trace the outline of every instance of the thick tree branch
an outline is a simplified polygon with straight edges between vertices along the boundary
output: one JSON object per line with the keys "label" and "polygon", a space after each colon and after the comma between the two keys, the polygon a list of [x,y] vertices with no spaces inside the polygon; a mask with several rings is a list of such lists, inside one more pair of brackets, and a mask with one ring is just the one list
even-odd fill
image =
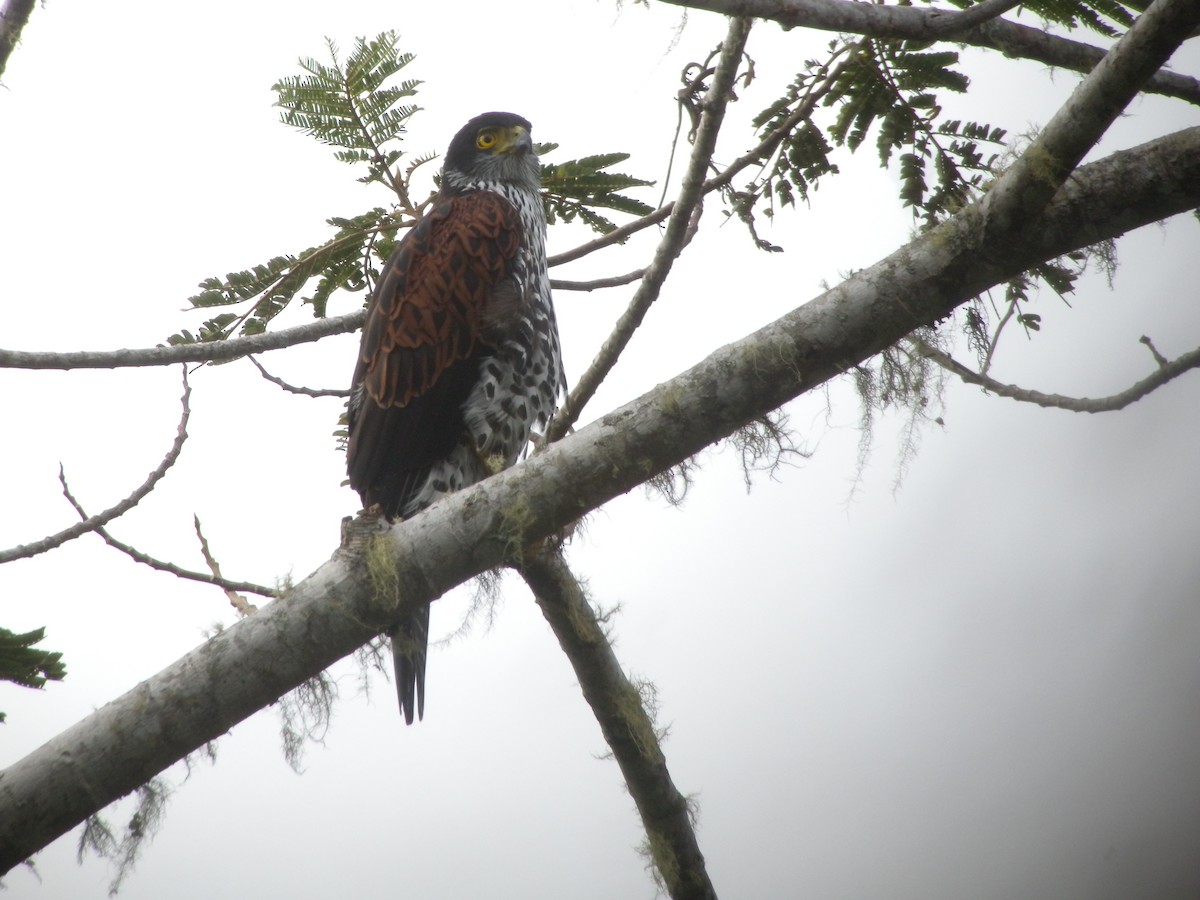
{"label": "thick tree branch", "polygon": [[[1144,13],[1149,6],[1152,0],[1122,0],[1123,5],[1131,9]],[[1189,39],[1200,36],[1200,29],[1195,29],[1188,37]]]}
{"label": "thick tree branch", "polygon": [[294,587],[286,601],[271,602],[0,773],[0,872],[8,870],[84,819],[370,640],[405,614],[482,571],[503,563],[513,550],[549,536],[589,511],[801,394],[811,390],[905,337],[917,326],[943,319],[959,305],[1037,263],[1200,206],[1200,128],[1190,128],[1080,168],[1043,211],[993,254],[978,253],[978,240],[986,226],[980,205],[971,206],[876,264],[765,327],[717,351],[698,365],[504,472],[446,499],[379,536],[360,522],[331,560]]}
{"label": "thick tree branch", "polygon": [[[853,0],[662,0],[670,4],[739,16],[744,15],[775,21],[786,28],[801,27],[882,38],[911,39],[921,41],[948,40],[973,46],[999,50],[1008,56],[1032,59],[1049,65],[1087,73],[1102,59],[1106,51],[1090,45],[1049,34],[1039,29],[997,18],[972,24],[973,9],[982,9],[987,3],[963,11],[909,6],[859,3]],[[1200,81],[1161,69],[1147,80],[1141,89],[1200,104]]]}
{"label": "thick tree branch", "polygon": [[[64,530],[35,542],[0,551],[0,564],[23,558],[31,557],[55,548],[71,540],[101,528],[109,522],[134,508],[155,486],[177,460],[187,436],[186,428],[190,417],[190,389],[185,366],[183,374],[184,392],[181,399],[182,411],[176,437],[170,449],[159,465],[152,471],[144,482],[128,496],[115,505]],[[65,475],[60,464],[60,479],[66,487]]]}
{"label": "thick tree branch", "polygon": [[1169,59],[1190,31],[1200,23],[1200,3],[1195,0],[1156,0],[1084,79],[1017,160],[997,180],[983,200],[990,235],[1004,236],[1035,219],[1057,190],[1139,91],[1142,84]]}
{"label": "thick tree branch", "polygon": [[7,0],[0,8],[0,77],[4,73],[8,60],[20,39],[22,31],[27,23],[35,5],[35,0]]}
{"label": "thick tree branch", "polygon": [[728,103],[733,96],[733,90],[751,25],[749,19],[731,19],[709,87],[704,96],[702,112],[687,170],[661,240],[626,310],[618,320],[595,360],[579,379],[555,416],[548,430],[548,441],[556,440],[569,431],[583,409],[617,361],[658,296],[675,260],[682,251],[695,227],[694,216],[698,216],[705,186],[705,176],[709,168]]}
{"label": "thick tree branch", "polygon": [[990,0],[965,10],[909,7],[891,5],[861,4],[847,0],[663,0],[670,4],[720,13],[729,16],[745,16],[775,21],[788,28],[803,27],[849,34],[860,34],[878,38],[899,38],[926,41],[949,39],[962,40],[964,33],[984,22],[993,19],[1017,4],[996,0]]}
{"label": "thick tree branch", "polygon": [[717,895],[709,878],[691,820],[687,800],[673,784],[654,725],[635,686],[627,679],[584,591],[558,549],[544,548],[526,555],[518,567],[573,668],[585,698],[589,704],[614,755],[643,822],[652,859],[672,900],[715,900]]}
{"label": "thick tree branch", "polygon": [[1079,398],[1047,393],[1000,382],[973,370],[942,351],[914,338],[909,338],[916,352],[932,360],[943,368],[959,377],[963,382],[980,386],[990,393],[1047,408],[1054,408],[1077,412],[1095,413],[1119,411],[1136,402],[1186,372],[1200,367],[1200,347],[1188,352],[1173,360],[1162,359],[1157,371],[1120,392],[1103,398]]}
{"label": "thick tree branch", "polygon": [[228,361],[252,354],[285,348],[322,339],[335,334],[350,333],[360,328],[365,318],[365,309],[342,316],[322,319],[291,328],[250,336],[215,342],[110,351],[77,351],[69,352],[0,350],[0,368],[69,370],[78,369],[144,367],[186,363]]}

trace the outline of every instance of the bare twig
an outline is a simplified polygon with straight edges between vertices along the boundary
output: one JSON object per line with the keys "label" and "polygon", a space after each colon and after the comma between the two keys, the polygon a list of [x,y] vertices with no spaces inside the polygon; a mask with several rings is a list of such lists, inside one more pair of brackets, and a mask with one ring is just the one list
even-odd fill
{"label": "bare twig", "polygon": [[988,344],[981,367],[981,374],[985,375],[989,370],[1002,333],[1008,323],[1015,314],[1018,306],[1016,298],[1009,300],[1006,310],[998,323]]}
{"label": "bare twig", "polygon": [[1149,350],[1153,356],[1157,364],[1161,367],[1165,367],[1169,365],[1168,361],[1157,349],[1150,338],[1144,335],[1138,341],[1145,345]]}
{"label": "bare twig", "polygon": [[[194,524],[196,534],[200,544],[201,552],[214,578],[220,581],[225,581],[222,577],[219,564],[213,556],[208,543],[203,533],[198,515],[193,514]],[[240,615],[247,616],[257,611],[257,607],[250,603],[233,589],[225,587],[225,593],[231,605]]]}
{"label": "bare twig", "polygon": [[293,386],[282,379],[269,373],[258,361],[254,356],[250,354],[247,358],[258,370],[263,378],[289,392],[300,395],[317,398],[322,397],[335,397],[344,398],[349,396],[349,390],[343,389],[315,389]]}
{"label": "bare twig", "polygon": [[701,118],[691,156],[662,238],[634,296],[590,367],[579,380],[547,430],[549,441],[557,440],[568,432],[589,400],[617,361],[659,293],[670,269],[695,230],[705,188],[705,174],[709,168],[727,105],[733,95],[733,88],[751,24],[749,19],[731,19],[710,87],[705,94]]}
{"label": "bare twig", "polygon": [[974,371],[931,345],[910,336],[909,341],[917,353],[930,359],[965,382],[977,385],[996,395],[1049,408],[1055,408],[1078,412],[1094,413],[1118,411],[1141,399],[1173,379],[1192,369],[1200,368],[1200,348],[1188,352],[1169,362],[1155,351],[1155,357],[1159,362],[1159,370],[1116,394],[1100,398],[1078,398],[1046,393],[1003,383]]}
{"label": "bare twig", "polygon": [[616,244],[623,243],[631,236],[651,226],[662,222],[670,215],[674,207],[674,202],[670,202],[648,214],[574,248],[549,257],[547,262],[550,268],[577,260],[596,251]]}
{"label": "bare twig", "polygon": [[[175,440],[160,464],[152,471],[143,484],[123,500],[106,510],[62,531],[33,543],[15,547],[0,552],[0,563],[31,557],[55,548],[69,541],[96,530],[133,508],[151,491],[176,461],[187,437],[186,429],[190,415],[190,387],[187,380],[186,366],[183,375],[184,391],[181,399],[182,413]],[[60,464],[60,480],[66,481]]]}
{"label": "bare twig", "polygon": [[[256,593],[265,596],[273,597],[278,595],[278,591],[255,583],[234,581],[219,576],[188,570],[169,562],[159,560],[117,539],[105,527],[99,527],[94,530],[108,545],[125,554],[137,562],[184,579],[215,585],[227,591],[239,591]],[[65,478],[60,471],[60,480],[64,495],[83,520],[89,519],[87,513],[70,490]]]}
{"label": "bare twig", "polygon": [[619,766],[646,830],[649,853],[670,897],[676,900],[684,898],[717,898],[695,835],[687,800],[673,784],[654,724],[635,686],[627,678],[584,591],[558,550],[543,549],[526,555],[519,569],[571,664],[586,699]]}

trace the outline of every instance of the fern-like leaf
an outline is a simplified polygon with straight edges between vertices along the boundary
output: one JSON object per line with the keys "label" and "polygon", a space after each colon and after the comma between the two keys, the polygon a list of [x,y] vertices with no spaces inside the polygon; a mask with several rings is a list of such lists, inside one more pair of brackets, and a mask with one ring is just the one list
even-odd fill
{"label": "fern-like leaf", "polygon": [[359,38],[343,64],[336,43],[326,39],[332,66],[308,57],[299,61],[305,74],[282,78],[272,87],[277,95],[276,105],[282,108],[281,120],[328,145],[339,148],[335,153],[337,159],[351,164],[368,163],[369,170],[362,182],[395,181],[392,168],[402,155],[402,151],[385,146],[403,136],[409,118],[420,109],[415,104],[402,102],[415,96],[420,80],[410,79],[391,85],[385,84],[413,60],[413,54],[399,52],[397,33],[388,31],[371,40]]}
{"label": "fern-like leaf", "polygon": [[[619,192],[632,188],[650,186],[654,182],[617,172],[607,171],[610,167],[629,160],[628,153],[604,153],[559,163],[543,164],[541,174],[548,221],[552,224],[557,221],[569,222],[578,218],[600,233],[608,233],[617,226],[598,212],[597,209],[609,209],[635,216],[644,216],[654,209],[643,202]],[[557,148],[556,144],[537,145],[539,154],[548,153]]]}
{"label": "fern-like leaf", "polygon": [[339,229],[331,240],[296,255],[279,256],[251,269],[206,279],[200,285],[204,290],[188,299],[195,308],[235,305],[254,300],[252,307],[244,313],[223,313],[204,322],[197,336],[185,329],[167,339],[170,345],[221,340],[231,335],[240,323],[242,335],[262,333],[268,326],[315,277],[318,282],[312,294],[302,298],[302,302],[313,307],[313,317],[324,318],[329,297],[337,290],[363,291],[374,278],[375,270],[367,249],[373,243],[374,258],[391,249],[378,237],[394,232],[401,224],[387,211],[378,206],[366,213],[348,218],[333,218],[328,222]]}

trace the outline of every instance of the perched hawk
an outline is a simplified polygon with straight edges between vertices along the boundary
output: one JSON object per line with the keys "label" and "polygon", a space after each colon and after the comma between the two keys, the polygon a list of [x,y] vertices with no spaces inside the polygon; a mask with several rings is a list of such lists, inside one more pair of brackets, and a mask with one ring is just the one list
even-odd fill
{"label": "perched hawk", "polygon": [[[547,271],[545,214],[540,193],[540,171],[527,120],[511,113],[489,112],[472,119],[454,137],[445,156],[440,191],[426,215],[407,233],[383,268],[370,303],[351,388],[348,455],[349,481],[364,503],[390,519],[411,517],[448,493],[476,483],[500,468],[514,464],[527,446],[532,428],[547,425],[563,383],[559,341]],[[429,606],[396,625],[391,633],[401,711],[409,724],[423,713]]]}

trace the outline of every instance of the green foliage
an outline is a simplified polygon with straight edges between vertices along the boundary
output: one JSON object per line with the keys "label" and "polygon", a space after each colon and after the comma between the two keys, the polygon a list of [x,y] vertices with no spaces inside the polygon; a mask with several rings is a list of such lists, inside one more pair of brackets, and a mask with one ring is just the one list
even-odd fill
{"label": "green foliage", "polygon": [[390,237],[400,227],[401,221],[382,207],[376,207],[363,214],[347,218],[333,217],[326,222],[339,230],[328,242],[295,255],[278,256],[251,269],[208,278],[199,284],[203,291],[187,299],[196,309],[251,303],[241,314],[227,312],[206,320],[196,336],[186,329],[168,338],[170,344],[223,340],[239,328],[242,335],[261,333],[314,278],[317,282],[311,293],[301,297],[303,304],[312,306],[314,318],[324,318],[328,302],[335,290],[359,292],[367,288],[377,274],[375,261],[390,251],[395,242]]}
{"label": "green foliage", "polygon": [[[393,191],[400,210],[393,212],[378,206],[356,216],[331,218],[326,221],[337,230],[329,241],[296,254],[283,254],[251,268],[205,279],[198,294],[188,298],[194,309],[241,305],[241,312],[223,312],[204,321],[196,334],[186,328],[168,338],[170,344],[222,340],[236,333],[247,335],[261,333],[298,295],[318,319],[326,315],[330,298],[338,290],[357,292],[367,289],[377,274],[377,263],[392,251],[396,229],[412,224],[418,211],[409,198],[408,189],[413,173],[435,155],[419,155],[401,172],[396,166],[405,153],[397,146],[418,106],[400,102],[415,96],[420,81],[411,78],[392,85],[388,81],[410,63],[414,56],[399,51],[397,34],[388,31],[369,41],[361,37],[343,62],[333,41],[327,41],[331,65],[309,58],[299,60],[303,75],[282,78],[273,86],[283,122],[337,149],[334,156],[343,162],[367,165],[367,174],[357,179],[364,183],[383,183]],[[310,293],[301,293],[315,280]]]}
{"label": "green foliage", "polygon": [[[1006,133],[1003,129],[981,123],[953,120],[940,123],[935,130],[914,130],[907,142],[908,146],[899,155],[900,199],[922,216],[927,226],[935,224],[976,198],[996,170]],[[885,129],[880,129],[880,155],[885,161],[898,146]],[[936,181],[931,191],[925,178],[928,163],[932,163]],[[980,147],[981,142],[994,145],[985,158]]]}
{"label": "green foliage", "polygon": [[1087,3],[1076,0],[1033,0],[1024,4],[1025,9],[1049,22],[1073,29],[1081,26],[1109,37],[1116,37],[1120,32],[1105,22],[1105,18],[1123,28],[1128,28],[1133,22],[1135,17],[1126,6],[1113,0],[1091,0]]}
{"label": "green foliage", "polygon": [[[977,122],[943,121],[939,91],[964,92],[970,80],[956,68],[960,59],[955,51],[925,49],[910,42],[863,39],[852,42],[832,41],[827,59],[809,60],[779,98],[759,113],[752,122],[764,135],[781,134],[778,146],[763,175],[732,197],[732,211],[746,223],[757,246],[768,251],[781,249],[759,237],[753,219],[758,207],[770,218],[776,206],[793,206],[797,199],[807,201],[823,177],[840,174],[834,155],[838,147],[854,152],[872,137],[882,166],[898,165],[900,201],[932,225],[973,198],[994,169],[1005,137],[1005,130]],[[822,109],[835,111],[832,120],[820,125],[817,118]],[[991,152],[981,151],[981,144],[996,145]]]}
{"label": "green foliage", "polygon": [[[964,93],[971,84],[960,68],[958,52],[913,41],[863,39],[831,41],[827,59],[810,59],[780,97],[755,117],[753,126],[766,135],[780,128],[787,131],[763,176],[730,196],[732,210],[747,224],[756,243],[763,249],[778,250],[754,232],[754,212],[758,207],[770,218],[777,203],[782,208],[807,199],[822,177],[839,174],[832,150],[843,147],[853,153],[873,135],[882,165],[898,162],[899,199],[930,227],[980,194],[997,165],[1006,130],[982,122],[942,121],[941,92]],[[1033,0],[1022,7],[1043,20],[1070,29],[1084,27],[1112,37],[1134,22],[1133,6],[1113,0]],[[792,119],[812,96],[821,96],[821,106],[837,110],[832,121],[819,125],[811,112],[799,121]],[[963,9],[976,5],[976,0],[951,0]]]}
{"label": "green foliage", "polygon": [[[1008,160],[1007,130],[990,122],[947,117],[943,111],[945,93],[965,93],[971,84],[954,49],[911,41],[845,38],[831,41],[825,59],[809,59],[781,95],[755,117],[753,125],[774,150],[758,176],[743,188],[727,192],[730,211],[745,223],[755,244],[766,251],[782,249],[758,235],[755,214],[772,217],[777,209],[810,200],[822,179],[839,174],[837,154],[873,145],[881,165],[897,175],[897,200],[911,210],[923,229],[929,229],[982,196]],[[1063,297],[1072,291],[1079,276],[1094,261],[1109,273],[1114,265],[1111,246],[1098,246],[1038,265],[1007,282],[999,309],[993,297],[979,298],[958,316],[969,345],[985,371],[1006,324],[1016,322],[1029,336],[1041,330],[1042,316],[1028,308],[1042,285]],[[909,411],[901,467],[915,446],[917,430],[937,398],[939,384],[931,378],[928,360],[892,347],[857,370],[856,379],[864,412],[860,462],[869,451],[871,412],[899,407]],[[1068,28],[1082,27],[1115,36],[1134,21],[1128,7],[1114,0],[1035,0],[1023,7],[1049,22]],[[973,0],[951,0],[960,9],[974,5]],[[926,344],[939,336],[929,330],[920,334]]]}
{"label": "green foliage", "polygon": [[852,152],[861,145],[878,120],[880,129],[877,144],[882,162],[888,162],[892,148],[911,142],[940,112],[936,89],[965,92],[970,80],[952,67],[958,63],[958,53],[950,51],[910,51],[906,42],[879,41],[873,40],[861,44],[850,65],[841,69],[824,101],[827,106],[839,105],[839,113],[828,131],[835,144],[847,146]]}
{"label": "green foliage", "polygon": [[830,76],[829,63],[848,49],[847,45],[834,42],[830,44],[831,60],[823,61],[807,60],[804,68],[786,88],[783,95],[754,118],[752,125],[763,133],[784,132],[774,164],[760,182],[751,185],[741,198],[743,209],[737,210],[745,221],[749,213],[747,204],[754,205],[760,194],[767,202],[767,214],[771,216],[773,204],[777,201],[781,207],[794,205],[796,198],[806,201],[822,176],[838,174],[838,167],[830,158],[833,148],[824,131],[808,116],[791,126],[796,108],[806,101]]}
{"label": "green foliage", "polygon": [[[1108,0],[1031,0],[1022,4],[1022,8],[1042,20],[1071,29],[1081,26],[1108,36],[1115,36],[1119,32],[1103,20],[1106,19],[1123,28],[1130,27],[1135,17],[1129,10],[1139,11],[1140,6]],[[961,9],[969,8],[981,0],[950,0],[951,4]]]}
{"label": "green foliage", "polygon": [[[607,233],[615,229],[616,225],[595,211],[597,208],[610,209],[636,216],[645,216],[654,210],[645,203],[618,193],[629,188],[650,186],[653,182],[624,174],[605,170],[630,158],[628,153],[606,153],[560,163],[543,164],[541,177],[545,193],[547,219],[551,225],[560,219],[568,223],[577,217],[600,233]],[[537,148],[540,156],[557,149],[558,144],[540,144]]]}
{"label": "green foliage", "polygon": [[[972,199],[997,160],[1005,131],[985,124],[956,120],[938,123],[942,110],[937,91],[966,92],[970,80],[956,69],[958,53],[950,51],[915,51],[905,42],[870,41],[862,42],[851,64],[841,69],[826,98],[826,104],[839,106],[838,113],[828,132],[833,142],[854,152],[876,128],[875,144],[881,165],[888,166],[896,154],[899,165],[899,198],[930,226]],[[996,144],[998,149],[985,159],[979,149],[980,141]],[[932,191],[929,185],[930,175],[935,182]]]}
{"label": "green foliage", "polygon": [[[61,681],[66,675],[61,653],[37,649],[33,646],[45,638],[45,628],[40,628],[19,634],[0,627],[0,680],[6,680],[22,686],[38,689],[43,688],[47,680]],[[5,719],[4,713],[0,712],[0,723]]]}
{"label": "green foliage", "polygon": [[300,66],[308,74],[282,78],[272,87],[278,97],[276,105],[283,109],[281,120],[331,146],[340,148],[334,155],[344,163],[368,163],[368,174],[359,181],[395,183],[396,176],[392,168],[403,154],[401,150],[384,146],[400,139],[406,129],[406,122],[420,107],[400,102],[415,96],[420,80],[408,79],[396,85],[384,85],[388,80],[411,62],[414,55],[398,51],[398,34],[389,30],[368,41],[360,37],[344,64],[339,61],[338,49],[332,40],[326,39],[332,65],[327,65],[312,58],[301,59]]}

